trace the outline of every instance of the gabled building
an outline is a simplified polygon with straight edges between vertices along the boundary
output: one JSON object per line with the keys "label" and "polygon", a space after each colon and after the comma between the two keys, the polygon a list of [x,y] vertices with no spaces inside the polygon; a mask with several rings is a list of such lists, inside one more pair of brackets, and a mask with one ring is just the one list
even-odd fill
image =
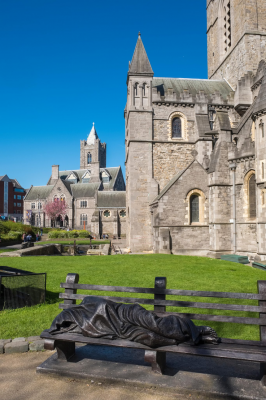
{"label": "gabled building", "polygon": [[23,215],[23,199],[26,194],[26,190],[22,187],[16,179],[11,179],[6,175],[0,177],[0,217],[3,219],[10,218],[16,221],[22,221]]}
{"label": "gabled building", "polygon": [[234,0],[207,0],[208,79],[192,79],[155,77],[142,41],[139,35],[127,76],[127,103],[125,111],[126,131],[127,240],[132,252],[151,251],[163,253],[206,255],[216,257],[224,253],[239,253],[266,260],[266,62],[266,1],[238,2]]}
{"label": "gabled building", "polygon": [[56,222],[57,226],[79,229],[83,229],[84,227],[98,237],[104,233],[117,236],[125,235],[126,217],[126,196],[124,179],[121,167],[106,168],[106,144],[101,142],[93,125],[87,140],[82,140],[80,148],[80,169],[60,171],[58,165],[52,165],[52,173],[48,181],[46,186],[31,186],[24,201],[24,218],[27,223],[38,226],[51,226],[51,221],[45,213],[43,209],[45,204],[52,201],[64,201],[67,205],[68,209],[67,214],[63,219],[61,215]]}

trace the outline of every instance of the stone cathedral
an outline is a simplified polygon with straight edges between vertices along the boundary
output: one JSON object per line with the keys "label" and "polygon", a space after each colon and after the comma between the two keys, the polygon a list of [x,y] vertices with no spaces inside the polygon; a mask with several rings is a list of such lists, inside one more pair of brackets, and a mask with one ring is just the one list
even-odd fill
{"label": "stone cathedral", "polygon": [[127,103],[125,111],[126,139],[126,191],[127,235],[128,245],[133,252],[152,251],[159,253],[187,254],[217,257],[225,253],[237,253],[266,260],[266,26],[266,0],[207,0],[208,79],[157,78],[154,74],[142,41],[139,35],[127,77]]}

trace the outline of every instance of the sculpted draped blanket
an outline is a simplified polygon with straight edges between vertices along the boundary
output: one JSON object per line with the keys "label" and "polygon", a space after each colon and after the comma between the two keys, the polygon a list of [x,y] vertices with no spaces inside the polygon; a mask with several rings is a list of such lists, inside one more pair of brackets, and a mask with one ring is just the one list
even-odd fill
{"label": "sculpted draped blanket", "polygon": [[95,296],[86,296],[79,306],[62,311],[54,320],[49,330],[49,334],[55,334],[68,332],[73,333],[79,333],[92,338],[104,338],[113,340],[119,338],[137,342],[152,347],[175,345],[187,341],[197,344],[201,340],[202,332],[201,327],[195,326],[193,322],[187,318],[182,318],[172,315],[161,318],[137,304],[124,304],[118,303]]}

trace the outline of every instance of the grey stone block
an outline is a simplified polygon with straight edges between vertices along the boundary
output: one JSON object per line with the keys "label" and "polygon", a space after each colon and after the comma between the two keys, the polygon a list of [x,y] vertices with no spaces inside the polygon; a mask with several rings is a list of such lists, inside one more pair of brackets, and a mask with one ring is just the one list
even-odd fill
{"label": "grey stone block", "polygon": [[40,336],[31,336],[27,338],[28,343],[29,342],[31,342],[35,341],[40,340]]}
{"label": "grey stone block", "polygon": [[26,338],[24,337],[18,337],[20,338],[16,338],[11,341],[13,342],[25,342],[26,340]]}
{"label": "grey stone block", "polygon": [[1,345],[5,346],[5,344],[12,342],[12,339],[1,339],[0,342],[0,347]]}
{"label": "grey stone block", "polygon": [[27,352],[29,347],[29,346],[28,342],[22,341],[18,341],[14,342],[14,341],[10,343],[7,343],[4,348],[5,353],[7,354],[16,353],[20,353]]}
{"label": "grey stone block", "polygon": [[29,350],[32,351],[40,351],[44,350],[44,340],[42,339],[38,340],[37,340],[29,344]]}

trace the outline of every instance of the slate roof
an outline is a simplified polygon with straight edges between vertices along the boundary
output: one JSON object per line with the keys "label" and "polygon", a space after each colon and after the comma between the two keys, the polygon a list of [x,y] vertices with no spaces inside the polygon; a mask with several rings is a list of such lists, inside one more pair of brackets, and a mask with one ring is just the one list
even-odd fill
{"label": "slate roof", "polygon": [[100,208],[125,208],[126,206],[126,192],[124,191],[114,191],[106,192],[100,191],[99,193],[98,191],[98,196],[97,207]]}
{"label": "slate roof", "polygon": [[200,136],[204,136],[205,134],[205,132],[209,132],[211,130],[209,121],[209,117],[208,114],[196,114],[196,119],[199,135]]}
{"label": "slate roof", "polygon": [[234,92],[230,85],[224,80],[219,80],[197,79],[175,78],[161,78],[153,77],[153,87],[158,89],[156,90],[160,92],[161,96],[165,96],[168,88],[172,88],[177,95],[177,96],[184,92],[182,90],[188,90],[190,94],[194,96],[202,91],[207,95],[211,95],[218,92],[225,101],[229,95]]}
{"label": "slate roof", "polygon": [[54,187],[54,185],[47,185],[45,186],[32,186],[27,193],[24,200],[36,200],[38,197],[38,193],[40,200],[45,199],[49,196],[51,192]]}
{"label": "slate roof", "polygon": [[[111,178],[109,182],[103,184],[104,188],[104,190],[112,190],[113,187],[115,182],[116,177],[119,173],[120,167],[113,167],[111,168],[100,168],[100,172],[102,172],[105,170],[109,173]],[[71,170],[59,171],[59,177],[65,182],[63,183],[69,184],[69,182],[65,181],[69,174],[73,172],[77,178],[78,180],[77,184],[80,185],[80,184],[84,185],[82,182],[82,177],[88,169],[81,169],[79,170]],[[51,182],[51,178],[50,176],[48,183],[48,186]],[[73,183],[71,184],[70,182],[71,188],[72,188]]]}
{"label": "slate roof", "polygon": [[128,76],[129,75],[153,75],[153,71],[146,52],[141,38],[140,33],[139,34],[139,35],[135,49],[132,60],[129,66]]}
{"label": "slate roof", "polygon": [[93,183],[73,184],[71,184],[71,188],[73,196],[76,198],[90,197],[94,197],[95,193],[99,188],[101,184],[101,182],[93,182]]}

